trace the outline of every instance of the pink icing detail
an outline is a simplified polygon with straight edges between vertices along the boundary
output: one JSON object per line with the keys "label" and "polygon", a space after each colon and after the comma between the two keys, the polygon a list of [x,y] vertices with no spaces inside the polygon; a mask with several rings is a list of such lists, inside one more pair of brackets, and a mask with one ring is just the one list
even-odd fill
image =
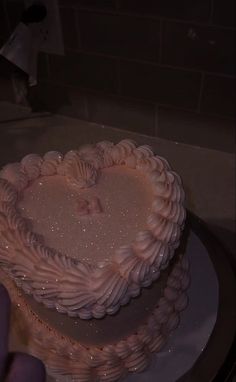
{"label": "pink icing detail", "polygon": [[144,158],[145,157],[152,157],[153,155],[153,151],[151,146],[147,145],[143,145],[138,147],[137,146],[135,153],[137,153],[137,152],[142,154]]}
{"label": "pink icing detail", "polygon": [[[178,300],[173,301],[167,300],[164,294],[161,298],[157,306],[152,313],[142,325],[138,329],[136,334],[132,333],[127,337],[115,344],[107,345],[100,348],[94,346],[84,347],[80,343],[61,335],[57,330],[51,330],[44,323],[37,320],[27,308],[23,308],[25,322],[27,323],[26,327],[29,328],[30,334],[29,338],[30,342],[30,348],[34,355],[40,357],[50,369],[51,367],[58,376],[64,374],[82,381],[90,381],[92,377],[100,381],[114,382],[128,372],[140,372],[148,366],[151,353],[159,351],[166,342],[170,332],[175,329],[179,322],[179,316],[178,309],[175,311],[180,298],[186,301],[186,292],[180,288]],[[180,267],[178,268],[183,270],[179,276],[182,279],[186,274],[186,270]],[[16,292],[17,297],[13,296],[13,299],[17,302],[19,298]],[[26,304],[22,300],[21,305]]]}
{"label": "pink icing detail", "polygon": [[167,177],[167,173],[164,171],[160,172],[159,170],[154,170],[149,173],[148,172],[148,176],[153,186],[154,191],[155,189],[155,187],[158,182],[166,183],[168,179]]}
{"label": "pink icing detail", "polygon": [[179,316],[177,312],[176,312],[172,314],[169,319],[167,323],[166,324],[166,331],[169,332],[170,332],[176,329],[179,324],[180,318],[179,320]]}
{"label": "pink icing detail", "polygon": [[157,168],[156,166],[156,169],[161,173],[163,173],[166,168],[165,164],[159,156],[154,156],[153,160],[154,159],[156,163]]}
{"label": "pink icing detail", "polygon": [[110,167],[114,165],[114,162],[109,152],[105,152],[103,156],[103,161],[102,168],[105,168]]}
{"label": "pink icing detail", "polygon": [[134,250],[135,250],[139,252],[145,252],[148,247],[155,242],[155,239],[150,231],[140,231],[136,236],[135,243],[134,241],[133,246]]}
{"label": "pink icing detail", "polygon": [[106,141],[101,142],[96,144],[96,148],[99,150],[101,167],[102,168],[110,167],[114,165],[114,163],[113,159],[111,155],[111,150],[114,145],[113,143]]}
{"label": "pink icing detail", "polygon": [[137,160],[134,154],[131,155],[126,158],[124,164],[125,162],[125,165],[129,167],[134,169],[135,167],[136,169]]}
{"label": "pink icing detail", "polygon": [[125,363],[125,368],[126,366],[129,371],[130,372],[136,372],[138,373],[146,369],[150,362],[145,353],[140,351],[141,352],[134,353],[129,356]]}
{"label": "pink icing detail", "polygon": [[77,211],[79,216],[88,215],[89,213],[89,204],[87,200],[81,198],[78,200],[77,207]]}
{"label": "pink icing detail", "polygon": [[80,160],[81,158],[78,151],[76,150],[71,150],[67,152],[64,157],[64,161],[66,162],[72,160]]}
{"label": "pink icing detail", "polygon": [[45,176],[49,176],[53,175],[57,173],[57,169],[60,163],[62,162],[63,158],[62,154],[60,152],[54,151],[50,151],[46,153],[43,158],[43,162],[41,168],[41,174]]}
{"label": "pink icing detail", "polygon": [[15,209],[13,205],[11,203],[7,202],[0,202],[0,212],[1,212],[6,216],[14,211],[15,211]]}
{"label": "pink icing detail", "polygon": [[137,162],[137,169],[144,172],[144,173],[149,172],[151,172],[158,169],[158,164],[154,157],[150,158],[139,159]]}
{"label": "pink icing detail", "polygon": [[98,197],[93,197],[89,202],[89,213],[92,214],[99,214],[103,212],[100,200]]}
{"label": "pink icing detail", "polygon": [[182,288],[185,289],[189,286],[190,280],[189,276],[186,274],[183,278],[181,282]]}
{"label": "pink icing detail", "polygon": [[89,187],[95,184],[98,174],[96,169],[91,164],[80,159],[71,159],[67,160],[64,160],[63,167],[64,165],[65,175],[70,185],[80,188],[84,188]]}
{"label": "pink icing detail", "polygon": [[179,278],[182,272],[182,268],[180,267],[175,267],[175,268],[172,272],[172,276],[176,278]]}
{"label": "pink icing detail", "polygon": [[167,300],[171,301],[175,301],[178,297],[179,293],[176,289],[168,287],[166,288],[165,288],[164,292],[164,296],[165,296]]}
{"label": "pink icing detail", "polygon": [[8,202],[9,204],[14,206],[15,203],[17,199],[17,192],[16,190],[7,180],[0,178],[0,202]]}
{"label": "pink icing detail", "polygon": [[[171,302],[169,301],[163,296],[159,301],[158,305],[160,310],[162,310],[169,315],[173,312],[175,308]],[[167,282],[168,284],[169,280],[169,278]],[[156,314],[156,313],[157,312],[153,313]],[[171,275],[170,277],[172,277]]]}
{"label": "pink icing detail", "polygon": [[23,173],[21,166],[19,163],[14,163],[6,165],[1,171],[0,174],[0,178],[7,180],[10,183],[19,191],[23,190],[28,184],[28,180],[27,176]]}
{"label": "pink icing detail", "polygon": [[[184,194],[180,179],[176,174],[170,171],[168,163],[163,159],[153,155],[151,149],[147,146],[137,147],[131,140],[124,140],[116,145],[108,142],[101,142],[95,146],[87,146],[81,150],[68,152],[63,159],[60,153],[54,152],[46,153],[42,160],[37,154],[31,154],[23,159],[21,163],[15,166],[15,176],[20,178],[26,188],[29,179],[34,180],[39,174],[46,175],[52,175],[56,173],[67,177],[69,184],[80,188],[92,186],[97,181],[98,173],[96,168],[107,167],[115,163],[128,165],[134,168],[138,167],[137,161],[144,161],[148,175],[153,187],[156,203],[153,208],[153,213],[148,219],[148,226],[149,230],[139,233],[131,246],[121,247],[114,256],[112,262],[101,269],[93,268],[81,263],[76,263],[62,255],[48,249],[41,244],[42,239],[34,236],[27,228],[24,221],[18,216],[11,213],[17,198],[17,193],[7,180],[0,179],[0,208],[3,214],[7,219],[9,230],[3,232],[5,240],[9,241],[11,248],[11,254],[4,250],[0,255],[3,262],[16,270],[15,277],[16,282],[21,283],[22,288],[33,295],[39,301],[50,307],[56,307],[61,312],[87,319],[93,316],[99,318],[107,314],[114,314],[121,304],[126,304],[130,298],[139,295],[141,287],[149,286],[160,274],[160,270],[166,268],[177,246],[185,217],[185,211],[182,205]],[[18,275],[23,272],[25,263],[27,283],[19,280]],[[100,212],[101,208],[97,201],[92,203],[91,210]],[[42,291],[42,284],[44,279],[49,280]],[[185,287],[189,281],[187,277],[182,282]],[[61,284],[55,283],[56,279],[62,280]],[[22,181],[27,178],[27,183]],[[183,263],[183,268],[188,266]],[[2,204],[7,202],[8,206]],[[5,217],[3,223],[5,228]],[[83,210],[82,206],[77,207]]]}
{"label": "pink icing detail", "polygon": [[152,342],[149,347],[150,351],[152,352],[156,352],[160,351],[166,342],[166,336],[165,338],[164,334],[162,334],[152,340]]}
{"label": "pink icing detail", "polygon": [[181,288],[181,281],[174,277],[169,277],[167,285],[171,288],[173,288],[177,289],[177,290]]}
{"label": "pink icing detail", "polygon": [[43,157],[44,162],[45,161],[49,160],[56,161],[58,163],[59,163],[63,160],[63,156],[62,153],[61,153],[57,151],[51,151],[47,152]]}
{"label": "pink icing detail", "polygon": [[126,163],[125,162],[126,158],[130,156],[135,148],[136,146],[135,142],[131,140],[125,139],[127,140],[123,140],[113,147],[111,148],[110,152],[113,159],[116,164]]}
{"label": "pink icing detail", "polygon": [[148,262],[138,262],[134,267],[131,272],[132,279],[135,283],[139,284],[140,283],[144,283],[142,282],[146,279],[145,278],[149,272],[149,266]]}
{"label": "pink icing detail", "polygon": [[41,166],[42,162],[42,159],[39,155],[35,154],[29,154],[22,159],[21,164],[23,170],[27,175],[30,180],[34,180],[39,177],[40,173]]}
{"label": "pink icing detail", "polygon": [[121,246],[116,252],[114,256],[114,261],[120,265],[121,264],[127,261],[132,255],[132,251],[130,247],[128,246]]}
{"label": "pink icing detail", "polygon": [[163,165],[165,170],[170,170],[170,166],[167,160],[164,158],[160,156],[155,156],[156,159],[160,161],[161,161],[162,165]]}
{"label": "pink icing detail", "polygon": [[97,170],[104,167],[103,156],[99,149],[94,145],[86,145],[82,147],[78,150],[78,151],[80,158],[86,162],[90,163],[93,167],[94,166]]}
{"label": "pink icing detail", "polygon": [[176,302],[175,303],[175,309],[180,312],[181,311],[182,311],[187,307],[188,303],[188,298],[186,294],[184,293],[182,293],[178,298]]}
{"label": "pink icing detail", "polygon": [[4,214],[0,213],[0,231],[4,230],[8,228],[8,222]]}
{"label": "pink icing detail", "polygon": [[17,230],[26,229],[27,225],[25,220],[13,209],[12,211],[8,211],[7,218],[10,229],[11,228],[15,230]]}
{"label": "pink icing detail", "polygon": [[96,145],[97,148],[103,152],[104,152],[108,149],[112,148],[114,145],[115,144],[109,141],[100,141],[102,142],[98,142]]}

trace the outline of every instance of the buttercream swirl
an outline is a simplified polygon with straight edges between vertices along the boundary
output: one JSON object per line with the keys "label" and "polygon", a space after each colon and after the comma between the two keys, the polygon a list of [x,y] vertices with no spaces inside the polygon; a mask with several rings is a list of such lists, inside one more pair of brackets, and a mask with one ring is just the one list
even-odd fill
{"label": "buttercream swirl", "polygon": [[[7,247],[0,248],[0,261],[15,280],[27,293],[31,293],[35,299],[50,307],[74,317],[78,316],[84,319],[88,319],[92,317],[100,318],[107,314],[115,314],[120,306],[128,303],[130,299],[138,295],[142,287],[146,287],[159,277],[161,270],[167,267],[174,254],[174,250],[178,245],[185,218],[185,211],[183,206],[184,194],[180,178],[177,174],[171,171],[168,162],[159,156],[155,156],[151,148],[146,145],[137,147],[135,142],[127,139],[115,144],[105,141],[70,151],[63,157],[61,153],[55,151],[46,153],[42,159],[39,155],[31,154],[22,159],[21,164],[14,164],[2,171],[0,175],[0,190],[1,236]],[[98,175],[100,170],[113,165],[124,165],[145,173],[152,187],[153,195],[152,211],[147,220],[147,224],[144,231],[138,233],[131,244],[117,249],[110,262],[102,267],[96,266],[92,267],[82,262],[76,262],[52,249],[47,248],[43,243],[43,239],[31,232],[25,221],[16,211],[15,205],[17,200],[18,193],[27,187],[28,183],[40,176],[59,174],[66,177],[69,184],[80,188],[93,186],[98,180]],[[182,280],[186,286],[187,280]]]}
{"label": "buttercream swirl", "polygon": [[95,167],[90,163],[83,160],[79,158],[70,158],[68,159],[64,158],[64,160],[62,164],[64,173],[64,175],[67,179],[70,185],[80,188],[84,188],[89,187],[95,184],[96,181],[98,176],[98,173]]}
{"label": "buttercream swirl", "polygon": [[110,149],[110,154],[115,164],[124,164],[126,159],[127,158],[132,154],[136,147],[136,143],[134,141],[127,139],[121,141]]}
{"label": "buttercream swirl", "polygon": [[40,174],[41,165],[42,163],[42,159],[39,155],[35,154],[29,154],[23,158],[21,162],[21,166],[23,170],[26,174],[28,176],[29,180],[34,180],[38,178]]}
{"label": "buttercream swirl", "polygon": [[103,141],[96,144],[96,148],[98,149],[100,153],[100,157],[102,158],[102,163],[101,168],[105,168],[110,167],[114,165],[114,162],[111,154],[111,150],[114,145],[114,144],[108,141]]}
{"label": "buttercream swirl", "polygon": [[3,231],[7,229],[8,227],[8,222],[6,216],[2,213],[0,211],[0,231]]}
{"label": "buttercream swirl", "polygon": [[102,155],[100,150],[94,145],[84,145],[84,146],[80,148],[78,152],[81,159],[93,165],[97,170],[104,167],[104,164],[103,155]]}
{"label": "buttercream swirl", "polygon": [[41,174],[45,176],[51,176],[56,174],[58,165],[62,162],[63,158],[63,156],[60,152],[54,151],[49,151],[44,155],[43,160],[41,167]]}
{"label": "buttercream swirl", "polygon": [[0,202],[8,202],[9,204],[14,206],[15,203],[17,199],[17,190],[6,180],[0,177]]}
{"label": "buttercream swirl", "polygon": [[29,181],[28,177],[24,174],[23,169],[20,164],[21,163],[14,163],[4,166],[3,168],[0,172],[0,178],[7,180],[7,181],[15,187],[18,191],[22,191],[27,186]]}

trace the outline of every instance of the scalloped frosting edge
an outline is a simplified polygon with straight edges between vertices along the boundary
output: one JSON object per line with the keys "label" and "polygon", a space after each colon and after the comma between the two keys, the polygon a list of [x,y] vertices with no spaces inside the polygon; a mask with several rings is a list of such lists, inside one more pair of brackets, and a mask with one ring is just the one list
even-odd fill
{"label": "scalloped frosting edge", "polygon": [[[78,316],[83,319],[100,318],[107,314],[114,314],[132,298],[138,295],[142,287],[147,287],[159,277],[161,270],[167,267],[178,246],[185,219],[184,194],[180,178],[175,172],[171,171],[169,164],[165,159],[155,155],[150,147],[146,145],[137,147],[134,141],[124,140],[115,145],[106,141],[100,142],[95,145],[89,145],[68,152],[64,157],[60,152],[54,151],[48,152],[42,157],[36,154],[30,154],[23,158],[21,162],[7,165],[0,171],[0,237],[3,245],[0,245],[0,263],[5,270],[26,293],[32,294],[35,299],[50,308],[55,308],[60,312],[73,317]],[[120,247],[115,253],[110,264],[103,267],[94,267],[78,261],[74,261],[60,253],[43,245],[39,237],[28,229],[26,222],[17,211],[16,206],[18,196],[30,183],[41,176],[52,176],[58,174],[66,176],[68,181],[77,176],[77,187],[88,187],[95,183],[102,168],[110,167],[115,165],[122,165],[142,171],[147,177],[150,182],[153,192],[152,212],[147,220],[147,230],[138,233],[131,245]]]}
{"label": "scalloped frosting edge", "polygon": [[186,307],[188,303],[187,291],[190,281],[190,274],[189,263],[186,256],[181,255],[168,277],[162,296],[159,300],[155,309],[149,316],[144,324],[138,327],[136,332],[114,344],[106,345],[102,347],[94,346],[85,346],[60,333],[38,317],[32,310],[13,283],[8,277],[1,276],[3,283],[9,291],[12,301],[20,311],[19,313],[23,315],[24,324],[24,338],[27,339],[27,350],[33,355],[40,358],[46,365],[50,374],[55,376],[66,375],[81,382],[114,382],[123,377],[129,373],[138,373],[144,371],[148,366],[150,362],[152,353],[159,352],[166,343],[171,332],[177,328],[180,320],[180,314]]}

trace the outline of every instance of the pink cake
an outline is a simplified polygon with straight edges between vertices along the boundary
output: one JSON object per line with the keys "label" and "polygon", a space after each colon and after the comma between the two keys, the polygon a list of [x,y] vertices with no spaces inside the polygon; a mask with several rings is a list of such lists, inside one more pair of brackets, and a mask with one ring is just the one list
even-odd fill
{"label": "pink cake", "polygon": [[151,353],[159,351],[166,342],[170,332],[178,326],[180,313],[187,305],[186,289],[189,283],[188,262],[178,248],[185,218],[184,194],[180,178],[170,167],[166,160],[154,154],[149,146],[137,146],[132,140],[124,140],[116,144],[105,141],[70,151],[64,156],[58,152],[48,152],[43,157],[30,153],[19,163],[7,164],[0,173],[0,279],[8,289],[18,315],[18,324],[24,333],[28,351],[42,359],[52,375],[67,375],[80,382],[105,381],[116,381],[130,372],[140,372],[148,366]]}

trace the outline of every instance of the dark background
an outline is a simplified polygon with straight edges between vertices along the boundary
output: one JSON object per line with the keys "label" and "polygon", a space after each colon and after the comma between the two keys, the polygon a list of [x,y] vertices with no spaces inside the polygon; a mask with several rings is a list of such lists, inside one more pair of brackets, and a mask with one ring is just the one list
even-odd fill
{"label": "dark background", "polygon": [[[44,109],[104,124],[145,134],[230,152],[234,151],[235,100],[235,0],[89,0],[85,1],[73,0],[59,0],[62,26],[65,48],[65,57],[40,53],[38,74],[39,84],[33,91],[31,102],[34,110]],[[20,19],[24,5],[23,1],[0,0],[0,44],[4,43]],[[8,65],[0,59],[0,100],[14,100]]]}

